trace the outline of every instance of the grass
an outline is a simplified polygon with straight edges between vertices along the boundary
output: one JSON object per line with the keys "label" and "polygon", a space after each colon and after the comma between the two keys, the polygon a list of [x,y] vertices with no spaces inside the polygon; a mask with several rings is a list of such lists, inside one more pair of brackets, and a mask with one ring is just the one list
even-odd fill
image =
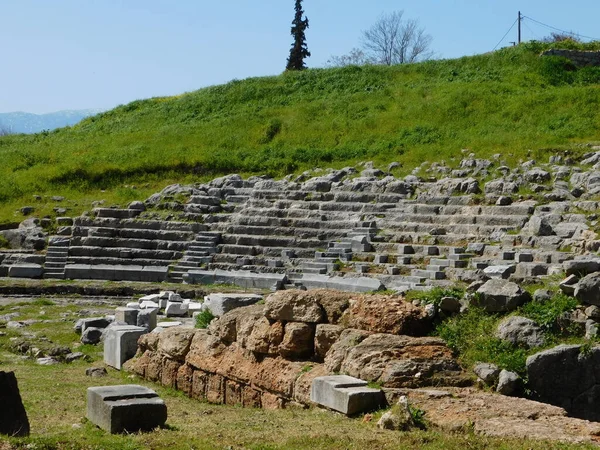
{"label": "grass", "polygon": [[[206,180],[214,176],[235,172],[246,174],[266,173],[277,176],[316,167],[339,167],[370,159],[379,167],[396,160],[403,166],[397,175],[405,174],[423,161],[443,159],[456,167],[460,148],[470,148],[479,158],[501,153],[505,161],[515,163],[528,150],[538,160],[557,150],[580,151],[578,143],[600,140],[600,97],[598,68],[575,69],[561,58],[538,58],[539,52],[549,45],[528,43],[484,55],[390,67],[372,66],[319,69],[285,73],[279,76],[239,80],[177,96],[135,101],[87,119],[75,126],[33,135],[16,135],[0,137],[0,223],[14,222],[23,218],[14,212],[23,205],[35,206],[37,215],[54,215],[53,206],[65,206],[75,214],[92,207],[92,201],[104,200],[104,206],[123,205],[134,199],[143,199],[170,183]],[[49,196],[59,194],[66,200],[56,205]],[[598,42],[584,48],[599,48]]]}
{"label": "grass", "polygon": [[574,330],[563,329],[558,326],[557,319],[564,313],[573,310],[578,304],[576,300],[561,293],[557,293],[551,299],[544,302],[528,302],[511,314],[522,316],[532,319],[544,330],[546,337],[545,347],[529,349],[521,348],[495,337],[495,332],[500,321],[508,315],[486,313],[482,308],[470,307],[467,312],[451,318],[439,324],[435,333],[445,340],[458,356],[460,362],[467,368],[472,367],[478,362],[487,362],[496,364],[501,368],[516,372],[526,378],[526,361],[527,357],[543,349],[552,347],[562,342],[579,343],[587,343],[583,336],[577,336]]}

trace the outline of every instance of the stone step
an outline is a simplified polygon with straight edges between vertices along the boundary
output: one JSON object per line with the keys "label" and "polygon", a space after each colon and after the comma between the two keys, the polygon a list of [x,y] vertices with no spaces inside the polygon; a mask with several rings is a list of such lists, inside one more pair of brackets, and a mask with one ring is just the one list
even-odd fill
{"label": "stone step", "polygon": [[318,248],[327,244],[320,239],[303,239],[299,238],[273,235],[269,236],[260,236],[233,234],[223,235],[222,242],[219,246],[220,247],[224,245],[264,247],[288,247],[311,248]]}
{"label": "stone step", "polygon": [[44,269],[63,269],[65,265],[65,262],[50,262],[46,261],[44,265]]}
{"label": "stone step", "polygon": [[135,239],[154,240],[177,241],[190,241],[195,237],[195,233],[190,231],[139,229],[104,227],[95,228],[91,227],[78,227],[73,231],[73,236],[92,237],[98,237]]}
{"label": "stone step", "polygon": [[169,265],[174,261],[172,260],[137,258],[118,258],[98,256],[89,257],[83,256],[68,256],[67,264],[101,265],[118,265],[129,266],[133,265],[146,266],[155,266],[160,267]]}
{"label": "stone step", "polygon": [[122,248],[133,249],[156,250],[163,250],[182,251],[186,249],[189,244],[188,242],[183,242],[164,240],[155,240],[123,238],[97,237],[73,237],[71,241],[73,246],[99,247],[106,248]]}
{"label": "stone step", "polygon": [[68,258],[68,256],[66,255],[58,257],[59,256],[50,256],[46,255],[45,261],[48,262],[58,263],[62,262],[66,262]]}
{"label": "stone step", "polygon": [[414,269],[411,271],[411,275],[415,277],[423,278],[431,280],[441,280],[446,278],[446,274],[442,271],[428,270],[418,269]]}
{"label": "stone step", "polygon": [[308,267],[302,268],[302,270],[303,273],[312,274],[325,274],[328,272],[327,268],[319,268],[313,267],[315,268]]}
{"label": "stone step", "polygon": [[184,254],[182,251],[168,250],[142,249],[135,248],[115,247],[83,246],[74,245],[70,247],[69,252],[70,256],[95,257],[106,257],[130,259],[131,258],[170,260],[174,260],[181,259]]}
{"label": "stone step", "polygon": [[186,231],[196,233],[206,231],[208,228],[205,224],[190,222],[164,221],[156,220],[118,219],[119,218],[96,218],[81,216],[74,219],[74,225],[78,227],[95,228],[100,228],[104,227],[111,228],[129,229],[152,230],[177,231]]}
{"label": "stone step", "polygon": [[94,208],[93,211],[96,217],[116,218],[121,219],[130,218],[134,218],[142,212],[139,210],[128,209],[104,208]]}

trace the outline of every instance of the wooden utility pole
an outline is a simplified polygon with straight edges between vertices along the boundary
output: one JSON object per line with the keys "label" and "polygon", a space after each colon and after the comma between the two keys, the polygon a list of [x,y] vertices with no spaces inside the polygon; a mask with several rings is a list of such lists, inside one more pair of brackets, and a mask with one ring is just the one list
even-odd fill
{"label": "wooden utility pole", "polygon": [[522,43],[521,42],[521,26],[522,16],[520,10],[518,13],[518,44]]}

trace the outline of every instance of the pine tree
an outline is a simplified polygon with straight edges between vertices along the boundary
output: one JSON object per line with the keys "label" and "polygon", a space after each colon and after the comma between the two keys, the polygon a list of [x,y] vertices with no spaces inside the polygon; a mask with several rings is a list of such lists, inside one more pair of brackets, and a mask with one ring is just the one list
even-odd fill
{"label": "pine tree", "polygon": [[305,31],[309,26],[309,22],[307,17],[303,17],[304,12],[302,8],[302,0],[296,0],[295,5],[295,17],[292,23],[291,34],[294,38],[294,41],[290,50],[290,54],[287,63],[286,70],[301,70],[306,69],[306,65],[304,63],[304,59],[311,56],[311,54],[308,50],[306,42]]}

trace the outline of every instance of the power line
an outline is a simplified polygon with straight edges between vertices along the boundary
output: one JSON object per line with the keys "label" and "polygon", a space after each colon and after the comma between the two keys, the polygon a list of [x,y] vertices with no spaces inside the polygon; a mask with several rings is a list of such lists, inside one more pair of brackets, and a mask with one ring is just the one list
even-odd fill
{"label": "power line", "polygon": [[516,23],[517,23],[519,19],[516,19],[508,30],[498,43],[496,45],[493,49],[492,51],[496,50],[497,47],[503,42],[506,37],[514,27]]}
{"label": "power line", "polygon": [[575,33],[557,28],[546,24],[527,16],[523,16],[523,17],[532,21],[540,25],[559,32],[573,36],[581,37],[595,41],[599,41],[600,39]]}

